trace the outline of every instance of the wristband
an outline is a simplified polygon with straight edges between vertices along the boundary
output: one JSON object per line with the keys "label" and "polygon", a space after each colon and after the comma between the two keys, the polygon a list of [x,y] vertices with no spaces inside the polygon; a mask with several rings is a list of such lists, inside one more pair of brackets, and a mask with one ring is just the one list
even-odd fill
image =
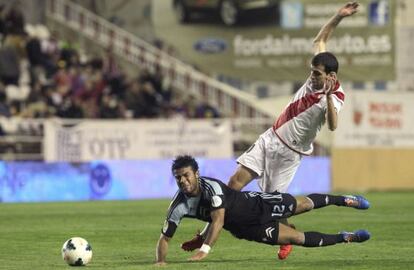
{"label": "wristband", "polygon": [[204,252],[204,253],[208,254],[211,248],[209,245],[205,244],[203,244],[199,250],[200,251]]}

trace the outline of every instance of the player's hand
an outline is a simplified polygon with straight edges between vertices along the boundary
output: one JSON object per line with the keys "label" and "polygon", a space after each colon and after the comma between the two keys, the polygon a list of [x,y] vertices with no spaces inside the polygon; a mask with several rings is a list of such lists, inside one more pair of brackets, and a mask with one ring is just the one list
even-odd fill
{"label": "player's hand", "polygon": [[351,2],[349,2],[344,6],[338,10],[338,16],[343,17],[351,16],[351,15],[355,14],[358,10],[359,3],[355,1]]}
{"label": "player's hand", "polygon": [[324,86],[324,92],[326,95],[330,95],[334,91],[337,80],[336,81],[336,76],[328,76],[326,80]]}
{"label": "player's hand", "polygon": [[157,262],[156,261],[155,266],[160,267],[166,266],[168,264],[165,262]]}
{"label": "player's hand", "polygon": [[198,251],[198,252],[187,260],[192,261],[200,261],[208,256],[208,253],[202,252],[203,251]]}

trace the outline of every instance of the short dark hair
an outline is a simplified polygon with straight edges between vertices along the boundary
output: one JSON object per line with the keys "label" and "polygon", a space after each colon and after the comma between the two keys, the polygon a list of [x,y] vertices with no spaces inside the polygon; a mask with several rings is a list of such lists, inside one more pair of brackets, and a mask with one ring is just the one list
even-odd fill
{"label": "short dark hair", "polygon": [[181,156],[177,156],[173,162],[171,169],[173,171],[182,168],[190,166],[193,170],[195,172],[197,172],[199,169],[198,163],[197,162],[192,156],[188,155],[179,155]]}
{"label": "short dark hair", "polygon": [[328,73],[332,72],[332,71],[336,73],[338,72],[339,64],[337,59],[334,54],[333,54],[329,52],[323,52],[316,55],[312,58],[312,65],[315,66],[321,65],[325,67],[325,72]]}

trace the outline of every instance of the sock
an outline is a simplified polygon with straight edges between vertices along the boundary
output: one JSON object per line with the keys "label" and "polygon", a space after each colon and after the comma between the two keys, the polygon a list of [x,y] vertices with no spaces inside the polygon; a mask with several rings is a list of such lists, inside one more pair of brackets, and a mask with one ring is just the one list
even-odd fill
{"label": "sock", "polygon": [[320,208],[329,205],[345,206],[345,201],[343,196],[339,196],[324,194],[319,194],[315,193],[307,196],[313,203],[314,205],[314,209]]}
{"label": "sock", "polygon": [[317,232],[306,232],[304,233],[305,237],[305,241],[303,245],[305,247],[316,247],[332,245],[344,242],[343,237],[341,234],[325,234]]}

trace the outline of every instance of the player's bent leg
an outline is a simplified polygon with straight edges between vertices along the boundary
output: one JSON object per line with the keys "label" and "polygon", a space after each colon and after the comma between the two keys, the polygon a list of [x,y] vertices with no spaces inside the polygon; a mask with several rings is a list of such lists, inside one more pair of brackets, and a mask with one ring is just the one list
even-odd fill
{"label": "player's bent leg", "polygon": [[368,209],[370,205],[368,201],[363,197],[359,195],[353,195],[339,196],[327,194],[319,194],[315,193],[307,196],[307,198],[311,201],[313,205],[313,209],[315,209],[325,207],[329,205],[334,205],[339,206],[352,207],[358,209]]}
{"label": "player's bent leg", "polygon": [[305,238],[304,233],[296,230],[287,225],[280,223],[279,224],[279,232],[278,237],[277,244],[282,245],[303,245]]}
{"label": "player's bent leg", "polygon": [[305,238],[304,247],[317,247],[333,245],[340,243],[345,243],[358,242],[358,243],[366,241],[370,239],[370,233],[365,230],[359,230],[354,232],[342,232],[338,234],[325,234],[318,232],[305,232],[304,234]]}
{"label": "player's bent leg", "polygon": [[319,247],[333,245],[344,242],[344,239],[342,234],[326,234],[318,232],[314,232],[310,231],[311,232],[304,232],[305,242],[304,240],[303,246],[306,247]]}
{"label": "player's bent leg", "polygon": [[353,232],[342,232],[338,234],[326,234],[318,232],[301,232],[293,229],[283,224],[279,224],[278,244],[285,244],[300,245],[306,247],[319,247],[333,245],[340,243],[358,242],[358,243],[366,241],[370,239],[370,233],[365,230],[360,230]]}
{"label": "player's bent leg", "polygon": [[252,170],[240,164],[236,170],[236,171],[230,178],[228,185],[231,188],[239,191],[249,183],[255,178],[257,177],[257,173],[256,173]]}
{"label": "player's bent leg", "polygon": [[[278,252],[278,258],[281,260],[285,260],[289,256],[293,249],[293,245],[289,244],[283,244],[285,245],[280,245]],[[295,229],[295,226],[293,224],[289,224],[287,220],[288,219],[282,219],[281,218],[280,223],[288,226],[294,229]]]}

